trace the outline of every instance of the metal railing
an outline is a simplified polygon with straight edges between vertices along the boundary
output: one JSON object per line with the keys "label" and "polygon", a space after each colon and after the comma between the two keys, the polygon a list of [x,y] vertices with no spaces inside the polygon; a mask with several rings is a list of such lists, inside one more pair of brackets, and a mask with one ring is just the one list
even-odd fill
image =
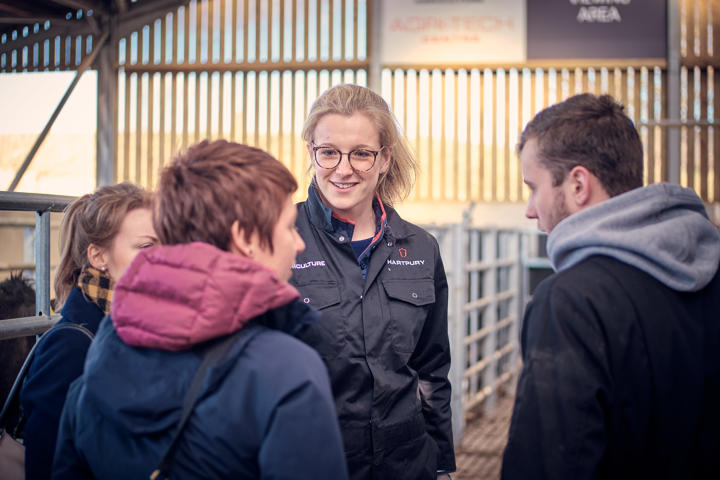
{"label": "metal railing", "polygon": [[0,210],[23,211],[35,211],[36,216],[34,245],[35,253],[35,276],[36,316],[0,321],[0,340],[42,333],[53,325],[58,319],[60,315],[51,315],[50,298],[50,213],[63,211],[69,203],[73,201],[75,197],[53,195],[22,193],[0,192]]}
{"label": "metal railing", "polygon": [[453,387],[452,398],[453,428],[456,444],[462,437],[468,410],[481,407],[488,413],[493,412],[499,390],[513,393],[520,368],[519,338],[524,308],[531,295],[532,283],[531,270],[551,270],[550,264],[542,251],[543,237],[534,230],[479,227],[470,225],[471,212],[471,208],[464,213],[462,223],[449,225],[425,225],[426,229],[438,239],[449,285],[449,302],[448,323],[452,360],[449,377]]}
{"label": "metal railing", "polygon": [[[545,259],[540,234],[526,229],[501,229],[471,226],[472,207],[465,212],[461,223],[446,225],[425,225],[426,229],[437,238],[447,274],[449,290],[449,334],[451,347],[452,363],[449,376],[453,387],[452,399],[453,429],[456,443],[462,438],[466,412],[481,405],[489,414],[493,412],[498,392],[502,389],[512,393],[520,369],[519,352],[519,333],[521,329],[523,311],[532,290],[532,270],[550,270],[549,260]],[[0,321],[0,340],[40,333],[48,328],[58,319],[60,315],[49,315],[50,289],[49,243],[50,239],[49,212],[61,212],[74,198],[57,196],[0,192],[0,210],[36,211],[35,256],[37,316]]]}

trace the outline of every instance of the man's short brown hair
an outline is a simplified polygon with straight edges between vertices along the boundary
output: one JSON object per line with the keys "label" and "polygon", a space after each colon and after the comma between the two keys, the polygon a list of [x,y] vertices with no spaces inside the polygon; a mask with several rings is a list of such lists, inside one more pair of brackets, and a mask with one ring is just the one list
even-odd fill
{"label": "man's short brown hair", "polygon": [[249,146],[222,140],[211,141],[206,140],[189,148],[175,157],[174,161],[163,169],[158,187],[153,217],[154,226],[161,243],[171,245],[198,241],[208,243],[226,251],[230,249],[232,224],[237,220],[248,241],[253,233],[258,234],[261,245],[269,247],[271,252],[273,231],[287,199],[297,188],[297,182],[285,166],[265,151]]}
{"label": "man's short brown hair", "polygon": [[614,98],[608,95],[597,96],[586,93],[571,97],[538,113],[528,124],[522,132],[518,148],[520,152],[531,138],[537,139],[541,164],[552,173],[554,187],[560,185],[574,166],[583,166],[599,179],[605,190],[612,197],[643,185],[643,154],[641,141],[633,123],[624,112],[623,106],[616,102]]}

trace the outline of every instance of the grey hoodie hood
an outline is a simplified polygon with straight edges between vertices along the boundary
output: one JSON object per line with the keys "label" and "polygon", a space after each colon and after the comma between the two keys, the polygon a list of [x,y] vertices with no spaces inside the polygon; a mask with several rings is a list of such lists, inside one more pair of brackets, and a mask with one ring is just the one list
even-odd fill
{"label": "grey hoodie hood", "polygon": [[703,203],[694,191],[676,185],[666,184],[655,184],[635,189],[578,212],[562,220],[552,231],[548,239],[547,250],[554,269],[562,271],[593,255],[609,256],[644,271],[672,289],[679,291],[698,291],[707,285],[715,275],[720,261],[720,231],[709,221]]}

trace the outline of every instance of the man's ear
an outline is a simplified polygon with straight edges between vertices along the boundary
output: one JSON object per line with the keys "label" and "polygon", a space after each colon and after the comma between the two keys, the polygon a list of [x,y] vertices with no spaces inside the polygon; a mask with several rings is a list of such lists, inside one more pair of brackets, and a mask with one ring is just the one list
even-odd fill
{"label": "man's ear", "polygon": [[255,250],[255,239],[256,235],[251,235],[250,240],[247,241],[244,230],[240,228],[238,221],[236,219],[231,226],[230,231],[230,246],[229,250],[233,253],[249,257],[253,257]]}
{"label": "man's ear", "polygon": [[582,209],[596,204],[609,198],[609,197],[599,179],[584,166],[576,165],[568,174],[566,178],[566,196],[573,204],[577,209]]}
{"label": "man's ear", "polygon": [[87,257],[89,262],[92,267],[98,270],[103,271],[107,268],[108,259],[106,250],[92,243],[88,246],[87,253]]}

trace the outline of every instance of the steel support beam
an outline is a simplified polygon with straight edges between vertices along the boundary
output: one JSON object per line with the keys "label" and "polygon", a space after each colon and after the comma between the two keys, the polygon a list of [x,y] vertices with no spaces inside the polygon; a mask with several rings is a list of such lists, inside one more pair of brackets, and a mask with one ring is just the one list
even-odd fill
{"label": "steel support beam", "polygon": [[118,72],[117,67],[117,26],[113,17],[105,28],[109,35],[109,40],[101,49],[96,63],[97,73],[97,125],[96,150],[97,154],[96,177],[96,184],[100,186],[115,183],[116,179],[117,137]]}
{"label": "steel support beam", "polygon": [[50,315],[50,211],[36,211],[35,244],[35,282],[36,304],[36,315]]}
{"label": "steel support beam", "polygon": [[[668,5],[668,31],[667,44],[668,54],[667,77],[667,111],[666,118],[671,122],[680,122],[681,90],[680,82],[681,76],[680,43],[680,11],[679,0],[669,0]],[[680,184],[681,157],[680,127],[673,125],[668,128],[667,152],[668,182]]]}
{"label": "steel support beam", "polygon": [[38,137],[25,160],[18,170],[7,191],[13,192],[19,183],[38,150],[74,89],[83,74],[93,63],[96,57],[108,39],[109,33],[105,32],[93,49],[92,53],[84,59],[78,67],[76,75],[49,120],[45,127]]}

